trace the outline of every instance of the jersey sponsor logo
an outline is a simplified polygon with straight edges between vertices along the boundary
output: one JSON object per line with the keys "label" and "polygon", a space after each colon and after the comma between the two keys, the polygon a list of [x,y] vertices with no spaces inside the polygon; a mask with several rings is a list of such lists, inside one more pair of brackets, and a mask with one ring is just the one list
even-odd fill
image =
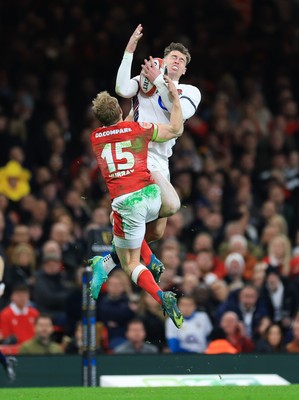
{"label": "jersey sponsor logo", "polygon": [[95,138],[99,138],[108,136],[116,134],[121,134],[130,132],[133,130],[130,128],[121,128],[119,129],[110,130],[106,131],[98,132],[95,134]]}

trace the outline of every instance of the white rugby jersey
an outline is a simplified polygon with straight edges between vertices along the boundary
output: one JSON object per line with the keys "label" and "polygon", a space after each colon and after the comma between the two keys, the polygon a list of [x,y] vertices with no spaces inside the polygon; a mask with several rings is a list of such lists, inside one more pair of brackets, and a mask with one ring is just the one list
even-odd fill
{"label": "white rugby jersey", "polygon": [[166,337],[168,340],[175,339],[179,341],[180,348],[188,352],[202,353],[206,350],[207,346],[207,337],[211,332],[213,327],[209,318],[206,312],[194,312],[194,313],[191,317],[185,318],[183,325],[181,329],[176,328],[171,319],[167,317],[165,328]]}
{"label": "white rugby jersey", "polygon": [[[151,96],[144,95],[139,89],[139,85],[140,75],[131,79],[130,76],[133,57],[133,53],[129,53],[125,52],[117,74],[116,85],[116,93],[121,96],[127,98],[132,98],[132,110],[134,121],[158,123],[169,123],[170,119],[170,113],[172,105],[168,95],[168,89],[164,81],[162,74],[157,77],[153,84],[157,87],[156,93]],[[183,119],[185,120],[193,116],[201,100],[201,92],[194,86],[174,82],[178,90],[182,109]],[[174,146],[176,139],[172,139],[164,143],[150,142],[149,147],[149,151],[161,157],[166,161],[172,154],[172,147]]]}

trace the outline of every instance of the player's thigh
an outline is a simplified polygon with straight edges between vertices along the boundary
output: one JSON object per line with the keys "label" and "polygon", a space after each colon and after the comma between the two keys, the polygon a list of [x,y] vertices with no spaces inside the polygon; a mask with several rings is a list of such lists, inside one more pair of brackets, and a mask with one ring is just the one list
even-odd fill
{"label": "player's thigh", "polygon": [[167,201],[168,196],[169,197],[178,197],[177,193],[172,185],[163,174],[158,171],[151,171],[151,175],[155,182],[155,183],[159,185],[161,192],[162,202]]}
{"label": "player's thigh", "polygon": [[163,174],[158,171],[151,171],[151,175],[155,182],[155,183],[159,185],[161,191],[161,195],[163,207],[166,211],[168,209],[171,211],[170,214],[171,215],[177,211],[180,207],[180,199],[177,193],[172,185]]}
{"label": "player's thigh", "polygon": [[167,218],[160,218],[156,220],[149,223],[147,223],[146,228],[145,240],[148,242],[153,242],[158,240],[162,238],[166,227],[167,222]]}

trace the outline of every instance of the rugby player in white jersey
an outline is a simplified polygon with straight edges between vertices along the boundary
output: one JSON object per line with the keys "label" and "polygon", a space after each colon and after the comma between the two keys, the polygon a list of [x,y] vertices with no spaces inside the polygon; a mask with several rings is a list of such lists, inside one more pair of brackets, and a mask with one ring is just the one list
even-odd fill
{"label": "rugby player in white jersey", "polygon": [[[143,35],[143,26],[139,24],[130,38],[127,45],[117,74],[115,91],[118,95],[125,98],[132,98],[132,108],[130,114],[127,118],[138,122],[151,121],[155,123],[169,123],[172,106],[172,98],[169,94],[168,87],[163,78],[163,72],[167,74],[174,83],[178,92],[184,121],[193,116],[201,100],[201,93],[195,86],[179,83],[180,77],[186,73],[186,68],[192,58],[188,50],[182,43],[171,43],[164,51],[164,71],[159,70],[155,66],[152,57],[144,61],[141,72],[158,90],[151,96],[147,96],[142,93],[139,85],[140,75],[131,78],[131,70],[133,58],[138,42]],[[155,182],[161,187],[162,205],[159,219],[148,224],[145,238],[141,248],[141,255],[145,264],[152,273],[156,281],[159,282],[160,276],[164,269],[163,265],[152,253],[147,243],[160,239],[163,235],[168,217],[176,213],[180,207],[180,199],[170,182],[169,163],[168,159],[172,154],[172,149],[176,140],[174,139],[164,143],[150,143],[148,155],[148,167]],[[113,253],[103,259],[96,257],[93,262],[100,262],[108,274],[116,265],[118,260]]]}

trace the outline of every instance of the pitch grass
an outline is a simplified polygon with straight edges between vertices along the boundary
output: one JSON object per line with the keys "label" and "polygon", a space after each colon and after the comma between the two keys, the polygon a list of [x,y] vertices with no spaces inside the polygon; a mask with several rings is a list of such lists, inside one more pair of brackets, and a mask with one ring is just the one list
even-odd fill
{"label": "pitch grass", "polygon": [[235,386],[201,387],[164,387],[154,388],[150,387],[146,388],[84,388],[80,387],[76,388],[72,387],[68,388],[42,388],[0,389],[0,400],[56,400],[60,399],[67,400],[162,400],[263,400],[299,400],[299,385],[291,385],[289,386],[249,386],[245,387]]}

